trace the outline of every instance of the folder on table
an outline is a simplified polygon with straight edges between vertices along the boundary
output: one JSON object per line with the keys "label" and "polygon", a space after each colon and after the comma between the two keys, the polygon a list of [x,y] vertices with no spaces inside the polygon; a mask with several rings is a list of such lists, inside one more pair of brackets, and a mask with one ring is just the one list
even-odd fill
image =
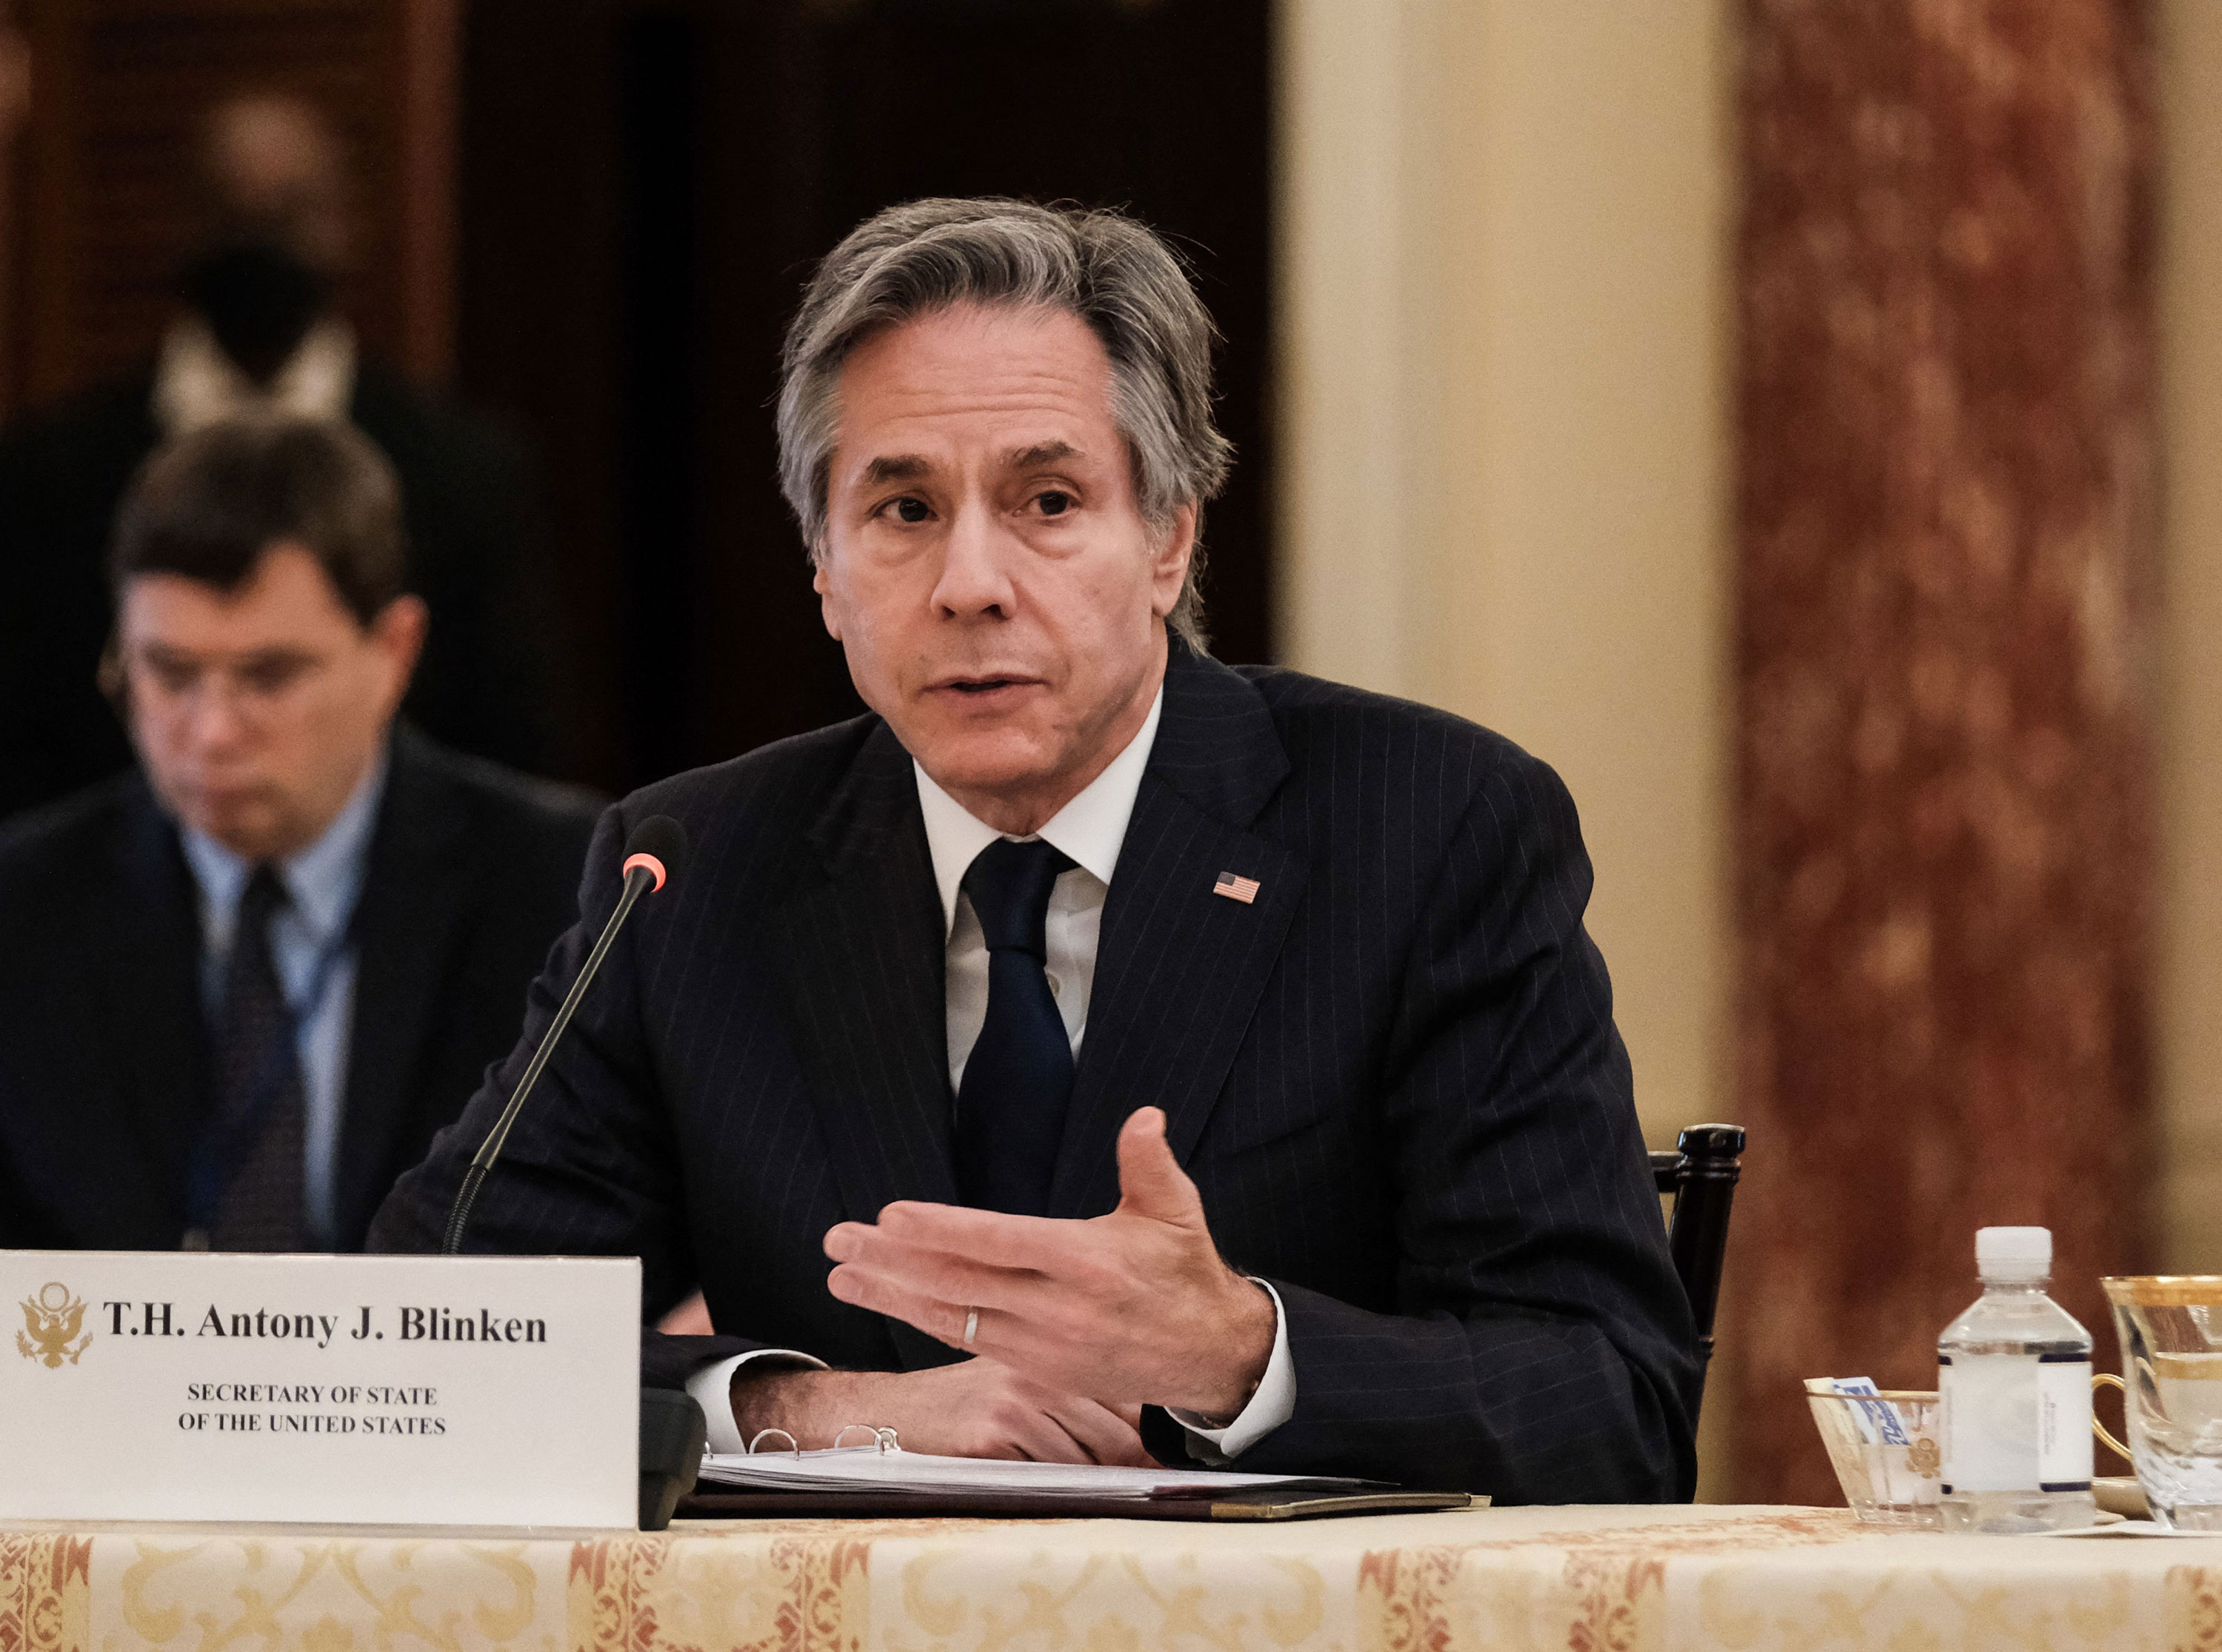
{"label": "folder on table", "polygon": [[1265,1520],[1471,1507],[1488,1501],[1464,1492],[1403,1491],[1374,1482],[1345,1478],[1058,1464],[952,1457],[902,1450],[890,1430],[875,1430],[873,1443],[810,1451],[788,1450],[705,1455],[694,1493],[678,1510],[681,1517],[913,1514],[1211,1520]]}

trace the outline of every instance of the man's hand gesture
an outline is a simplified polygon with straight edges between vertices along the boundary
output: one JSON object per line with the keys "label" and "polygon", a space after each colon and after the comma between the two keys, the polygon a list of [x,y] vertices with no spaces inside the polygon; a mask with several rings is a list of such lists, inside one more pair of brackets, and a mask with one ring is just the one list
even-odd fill
{"label": "man's hand gesture", "polygon": [[825,1235],[825,1252],[836,1261],[828,1288],[840,1299],[901,1319],[951,1345],[1004,1365],[1035,1384],[1115,1407],[1150,1402],[1230,1420],[1248,1400],[1271,1359],[1277,1319],[1270,1296],[1225,1265],[1212,1242],[1196,1188],[1175,1160],[1165,1140],[1164,1112],[1150,1106],[1130,1116],[1117,1142],[1121,1201],[1111,1214],[1085,1221],[1048,1219],[913,1202],[888,1205],[876,1223],[841,1223]]}

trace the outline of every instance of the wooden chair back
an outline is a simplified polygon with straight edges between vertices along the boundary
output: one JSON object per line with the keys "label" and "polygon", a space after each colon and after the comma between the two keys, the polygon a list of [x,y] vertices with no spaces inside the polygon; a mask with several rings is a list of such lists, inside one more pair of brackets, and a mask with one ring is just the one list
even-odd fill
{"label": "wooden chair back", "polygon": [[1669,1247],[1673,1263],[1691,1305],[1700,1340],[1701,1361],[1709,1365],[1714,1344],[1714,1325],[1732,1206],[1746,1140],[1742,1126],[1707,1123],[1685,1128],[1679,1134],[1677,1151],[1652,1153],[1649,1157],[1658,1192],[1673,1201],[1669,1217]]}

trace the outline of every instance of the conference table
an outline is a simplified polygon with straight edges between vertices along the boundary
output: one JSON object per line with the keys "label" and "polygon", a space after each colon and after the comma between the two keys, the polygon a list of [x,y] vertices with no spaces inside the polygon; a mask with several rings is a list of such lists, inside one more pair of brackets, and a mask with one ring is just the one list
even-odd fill
{"label": "conference table", "polygon": [[668,1533],[411,1532],[362,1528],[14,1525],[0,1533],[0,1652],[663,1652],[821,1648],[846,1652],[1140,1652],[1510,1649],[1605,1652],[1705,1648],[1927,1652],[1930,1649],[2222,1649],[2222,1539],[1973,1537],[1860,1527],[1841,1509],[1591,1507],[1491,1510],[1227,1526],[1151,1521],[810,1520],[676,1523]]}

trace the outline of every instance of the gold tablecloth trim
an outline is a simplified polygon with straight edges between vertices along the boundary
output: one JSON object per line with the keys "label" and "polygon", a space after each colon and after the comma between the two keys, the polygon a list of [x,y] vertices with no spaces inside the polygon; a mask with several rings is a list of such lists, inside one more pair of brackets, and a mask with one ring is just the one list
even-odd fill
{"label": "gold tablecloth trim", "polygon": [[[733,1649],[809,1649],[811,1652],[861,1652],[869,1606],[863,1593],[871,1545],[836,1523],[817,1523],[827,1528],[822,1534],[789,1532],[771,1538],[761,1563],[711,1568],[712,1599],[721,1599],[720,1618],[730,1619],[738,1605],[745,1631],[717,1643]],[[667,1620],[687,1614],[674,1608],[689,1600],[699,1610],[704,1593],[674,1566],[674,1542],[668,1535],[590,1540],[574,1544],[570,1556],[566,1617],[569,1652],[691,1652],[702,1643]]]}
{"label": "gold tablecloth trim", "polygon": [[79,1652],[86,1646],[90,1568],[94,1539],[65,1535],[21,1535],[0,1533],[0,1652]]}
{"label": "gold tablecloth trim", "polygon": [[1572,1652],[1632,1652],[1660,1643],[1660,1616],[1669,1557],[1749,1553],[1839,1542],[1861,1536],[1861,1530],[1847,1511],[1796,1510],[1723,1518],[1698,1524],[1617,1530],[1558,1530],[1503,1538],[1479,1538],[1460,1544],[1368,1552],[1360,1561],[1356,1579],[1367,1647],[1384,1652],[1435,1652],[1460,1643],[1466,1575],[1479,1557],[1524,1549],[1564,1551],[1559,1592]]}
{"label": "gold tablecloth trim", "polygon": [[1239,1529],[1134,1522],[807,1521],[702,1524],[658,1535],[429,1536],[271,1529],[0,1532],[0,1652],[1935,1652],[1960,1644],[2039,1652],[2222,1652],[2222,1544],[1955,1538],[1860,1529],[1841,1510],[1500,1510]]}

